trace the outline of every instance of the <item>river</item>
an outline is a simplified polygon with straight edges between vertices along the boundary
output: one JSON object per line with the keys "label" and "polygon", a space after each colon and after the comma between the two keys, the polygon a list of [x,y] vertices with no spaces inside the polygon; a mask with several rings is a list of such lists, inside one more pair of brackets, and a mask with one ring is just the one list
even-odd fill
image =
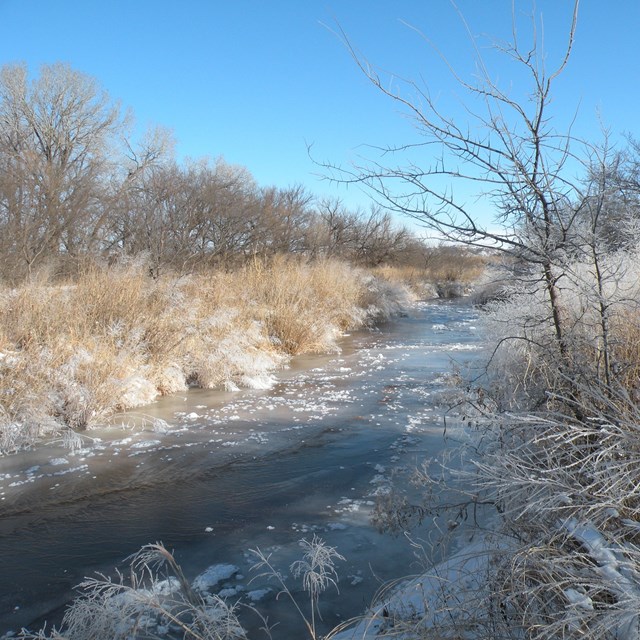
{"label": "river", "polygon": [[[249,592],[272,590],[255,605],[277,625],[272,634],[274,638],[304,637],[303,627],[283,598],[276,600],[276,585],[252,577],[250,549],[261,548],[283,572],[300,554],[299,540],[317,534],[347,558],[338,565],[340,594],[331,589],[322,598],[325,630],[364,610],[382,584],[419,570],[415,550],[404,537],[378,533],[369,521],[377,495],[387,491],[392,479],[406,486],[411,468],[444,449],[457,428],[456,413],[448,408],[454,392],[447,376],[457,367],[478,360],[483,340],[476,328],[476,311],[462,302],[418,302],[407,315],[370,331],[359,331],[341,340],[341,354],[295,358],[270,390],[214,391],[195,390],[162,399],[138,412],[128,413],[109,426],[89,432],[80,448],[71,451],[54,442],[0,460],[0,635],[27,625],[33,630],[45,621],[58,622],[79,581],[97,572],[110,573],[145,543],[162,541],[175,555],[189,579],[215,564],[231,563],[238,571],[218,587],[240,599]],[[435,527],[427,521],[413,534],[426,544]],[[245,620],[252,637],[262,637],[252,623]],[[445,432],[443,414],[449,413]]]}

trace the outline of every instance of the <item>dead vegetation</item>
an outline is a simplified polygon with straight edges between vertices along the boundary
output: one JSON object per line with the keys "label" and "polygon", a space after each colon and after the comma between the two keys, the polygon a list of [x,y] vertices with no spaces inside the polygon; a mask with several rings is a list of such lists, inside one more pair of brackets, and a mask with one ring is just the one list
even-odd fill
{"label": "dead vegetation", "polygon": [[256,261],[234,272],[214,271],[186,276],[151,277],[143,261],[94,269],[68,283],[34,282],[0,292],[0,405],[2,409],[2,451],[10,451],[34,441],[34,437],[67,428],[82,430],[98,424],[119,411],[151,402],[159,395],[173,393],[193,384],[204,388],[254,386],[269,386],[271,374],[295,354],[335,350],[342,331],[359,327],[400,309],[407,302],[409,293],[402,286],[393,286],[345,263],[327,260],[311,264],[292,259],[278,258],[271,263]]}

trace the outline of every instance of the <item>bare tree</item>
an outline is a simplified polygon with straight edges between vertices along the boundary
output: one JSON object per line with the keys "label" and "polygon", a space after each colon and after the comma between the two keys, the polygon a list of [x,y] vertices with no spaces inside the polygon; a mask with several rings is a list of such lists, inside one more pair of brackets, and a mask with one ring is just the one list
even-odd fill
{"label": "bare tree", "polygon": [[100,90],[94,80],[62,64],[43,66],[37,79],[29,81],[26,65],[7,66],[0,70],[0,161],[3,177],[0,187],[0,222],[5,240],[5,250],[29,272],[44,259],[63,254],[73,256],[90,249],[90,244],[97,237],[96,228],[103,220],[101,206],[111,143],[122,125],[118,107],[112,104],[107,94]]}
{"label": "bare tree", "polygon": [[[469,81],[460,76],[441,53],[436,50],[467,99],[463,107],[469,120],[461,122],[441,110],[428,88],[410,80],[399,85],[376,70],[355,48],[342,30],[341,35],[356,64],[375,88],[401,107],[413,119],[419,138],[415,143],[379,149],[381,159],[366,161],[347,167],[324,165],[330,178],[339,182],[363,184],[380,205],[393,212],[416,219],[439,237],[472,246],[504,250],[514,254],[538,272],[546,292],[560,362],[569,368],[570,355],[565,332],[559,283],[571,228],[582,205],[580,183],[569,178],[572,164],[585,162],[579,154],[590,146],[568,132],[556,132],[550,118],[553,88],[567,65],[573,47],[577,24],[579,0],[574,0],[568,30],[566,46],[555,67],[549,69],[537,35],[534,15],[531,41],[525,42],[520,37],[514,12],[511,42],[492,44],[520,75],[509,78],[511,85],[505,88],[492,75],[469,28],[461,17],[476,52],[477,80]],[[484,224],[477,219],[474,203],[479,197],[496,208],[495,224]],[[432,160],[420,165],[410,159],[418,152]],[[520,99],[511,88],[519,86]],[[390,158],[400,158],[397,166]]]}

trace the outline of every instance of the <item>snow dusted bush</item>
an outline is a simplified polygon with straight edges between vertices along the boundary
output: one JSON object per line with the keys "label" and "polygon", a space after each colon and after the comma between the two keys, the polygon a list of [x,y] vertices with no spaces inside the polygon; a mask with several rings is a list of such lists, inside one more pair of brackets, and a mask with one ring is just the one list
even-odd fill
{"label": "snow dusted bush", "polygon": [[[223,591],[217,596],[212,590],[219,588],[219,583],[236,574],[238,567],[231,565],[215,565],[189,582],[173,556],[161,543],[147,544],[130,558],[131,569],[128,579],[118,572],[116,581],[103,575],[87,579],[79,585],[81,593],[67,609],[60,628],[49,631],[44,628],[34,633],[24,629],[19,636],[26,640],[144,640],[148,638],[194,640],[241,640],[248,637],[238,617],[238,604],[229,604],[229,597],[237,596],[236,589],[225,598]],[[292,563],[290,569],[292,576],[302,580],[303,589],[309,599],[308,609],[294,597],[283,576],[271,563],[271,557],[255,549],[256,564],[251,569],[262,572],[255,577],[273,579],[293,607],[311,640],[319,638],[316,627],[319,615],[319,598],[326,589],[337,586],[336,562],[345,559],[333,548],[315,535],[311,541],[301,540],[302,558]],[[264,619],[266,637],[272,637]],[[245,607],[257,613],[249,603]]]}
{"label": "snow dusted bush", "polygon": [[[478,489],[486,501],[494,502],[501,517],[500,530],[511,539],[508,551],[496,555],[497,560],[488,578],[493,600],[497,601],[515,637],[557,638],[576,637],[612,639],[639,638],[640,584],[640,493],[638,479],[640,464],[640,411],[622,388],[616,395],[608,388],[581,388],[583,398],[589,396],[590,416],[585,419],[578,419],[574,413],[506,416],[489,421],[482,430],[483,452],[476,460]],[[522,636],[516,635],[516,629],[522,629]]]}
{"label": "snow dusted bush", "polygon": [[636,370],[637,324],[635,320],[640,302],[640,254],[619,251],[599,258],[597,275],[592,261],[568,261],[556,274],[560,294],[558,304],[562,312],[562,322],[565,329],[563,344],[566,352],[562,364],[558,352],[558,340],[551,314],[545,288],[533,275],[528,279],[522,276],[505,292],[505,299],[486,304],[486,325],[490,341],[496,346],[489,369],[496,373],[494,391],[503,408],[514,407],[537,408],[549,401],[549,393],[566,387],[568,379],[602,381],[609,385],[621,383],[628,388],[638,384],[629,374]]}

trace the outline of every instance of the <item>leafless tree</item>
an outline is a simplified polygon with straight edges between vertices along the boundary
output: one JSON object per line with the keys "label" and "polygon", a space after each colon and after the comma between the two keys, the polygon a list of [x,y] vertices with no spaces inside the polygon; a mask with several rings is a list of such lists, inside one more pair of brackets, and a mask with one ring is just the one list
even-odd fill
{"label": "leafless tree", "polygon": [[101,207],[105,186],[104,178],[108,171],[110,145],[123,124],[118,108],[92,79],[62,64],[43,66],[37,79],[29,80],[26,65],[7,66],[0,70],[0,161],[3,177],[0,183],[0,224],[4,241],[4,251],[14,264],[29,273],[44,259],[59,255],[75,256],[90,249],[97,236],[97,228],[104,220]]}
{"label": "leafless tree", "polygon": [[405,227],[394,222],[388,211],[374,205],[368,211],[347,209],[339,199],[323,199],[316,204],[315,211],[316,223],[314,229],[313,253],[344,258],[362,266],[373,267],[383,264],[399,264],[407,259],[420,243]]}
{"label": "leafless tree", "polygon": [[[503,86],[486,65],[479,46],[461,15],[476,54],[477,80],[467,80],[457,73],[440,51],[436,50],[467,99],[463,106],[468,121],[461,122],[443,111],[430,91],[438,89],[413,81],[399,81],[385,76],[357,51],[343,31],[341,36],[358,67],[375,88],[402,108],[413,120],[419,138],[413,143],[379,149],[380,159],[365,160],[348,167],[325,165],[329,178],[344,183],[364,185],[380,205],[393,212],[415,219],[442,238],[471,246],[504,250],[516,256],[537,272],[546,292],[559,360],[568,371],[570,360],[559,285],[571,229],[582,206],[580,182],[568,178],[575,165],[587,162],[579,154],[590,148],[588,144],[574,137],[570,129],[565,132],[555,130],[550,116],[554,87],[568,64],[576,32],[579,0],[575,0],[568,25],[566,46],[555,67],[549,68],[536,31],[536,17],[532,16],[532,37],[527,40],[518,32],[517,17],[514,10],[511,41],[492,44],[510,63],[515,75],[509,78],[509,87]],[[495,224],[479,222],[474,204],[477,197],[492,204],[496,212]],[[431,161],[413,161],[418,152]]]}

